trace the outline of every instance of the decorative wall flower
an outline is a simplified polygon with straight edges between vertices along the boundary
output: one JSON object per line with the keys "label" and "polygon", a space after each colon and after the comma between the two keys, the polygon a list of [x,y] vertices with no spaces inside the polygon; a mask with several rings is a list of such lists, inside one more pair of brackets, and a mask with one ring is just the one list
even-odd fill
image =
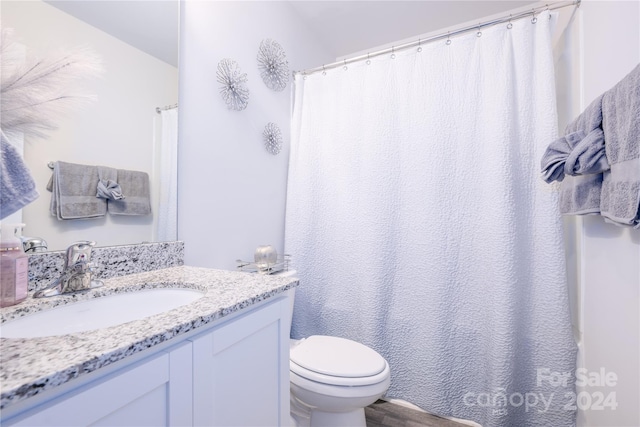
{"label": "decorative wall flower", "polygon": [[243,110],[247,107],[249,98],[249,91],[246,87],[247,77],[246,73],[242,73],[236,61],[226,58],[218,62],[217,75],[217,81],[221,84],[220,93],[226,104],[229,109],[239,111]]}
{"label": "decorative wall flower", "polygon": [[282,143],[282,134],[279,128],[276,124],[269,122],[265,127],[263,133],[263,137],[266,150],[273,155],[277,155],[281,151]]}
{"label": "decorative wall flower", "polygon": [[275,91],[282,91],[286,86],[289,79],[289,70],[288,63],[285,52],[279,43],[270,39],[266,39],[261,42],[257,57],[258,65],[262,79],[266,86]]}

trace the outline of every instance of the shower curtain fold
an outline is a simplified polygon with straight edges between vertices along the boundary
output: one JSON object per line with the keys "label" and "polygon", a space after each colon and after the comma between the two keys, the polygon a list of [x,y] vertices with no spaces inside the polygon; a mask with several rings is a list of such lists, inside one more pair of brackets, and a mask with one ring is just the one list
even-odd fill
{"label": "shower curtain fold", "polygon": [[[557,137],[554,83],[549,21],[543,13],[535,26],[529,20],[515,21],[512,30],[502,26],[486,29],[480,39],[474,35],[456,38],[452,44],[436,43],[423,46],[422,52],[397,52],[395,59],[381,57],[322,74],[296,77],[285,230],[285,251],[290,254],[302,282],[297,291],[292,333],[294,339],[319,333],[358,340],[380,352],[391,364],[392,382],[387,396],[406,399],[432,413],[474,420],[485,426],[573,426],[576,413],[566,407],[575,388],[570,380],[565,385],[550,384],[544,372],[561,373],[573,378],[576,348],[571,331],[558,196],[538,176],[538,162],[548,141]],[[519,396],[531,402],[518,405]]]}
{"label": "shower curtain fold", "polygon": [[159,146],[159,191],[158,216],[156,231],[156,241],[170,241],[177,240],[177,173],[178,131],[178,108],[174,108],[161,111],[161,138]]}

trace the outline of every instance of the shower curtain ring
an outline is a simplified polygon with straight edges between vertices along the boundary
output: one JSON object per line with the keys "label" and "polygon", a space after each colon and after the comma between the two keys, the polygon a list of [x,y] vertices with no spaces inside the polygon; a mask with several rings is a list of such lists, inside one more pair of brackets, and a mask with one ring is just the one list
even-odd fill
{"label": "shower curtain ring", "polygon": [[391,59],[395,59],[396,56],[394,52],[394,46],[392,46],[392,50]]}
{"label": "shower curtain ring", "polygon": [[346,70],[344,71],[348,70],[348,68],[346,64],[346,59],[344,59],[344,60],[343,64],[344,62],[343,70]]}
{"label": "shower curtain ring", "polygon": [[512,14],[510,14],[510,18],[507,26],[507,29],[512,29],[513,25],[511,21],[512,19]]}
{"label": "shower curtain ring", "polygon": [[476,35],[478,38],[482,36],[482,32],[480,31],[481,25],[481,24],[480,22],[477,28],[477,32]]}
{"label": "shower curtain ring", "polygon": [[451,43],[450,34],[451,33],[447,32],[447,36],[446,45],[450,45]]}
{"label": "shower curtain ring", "polygon": [[370,54],[368,53],[367,52],[367,57],[366,64],[369,65],[371,64],[370,58]]}
{"label": "shower curtain ring", "polygon": [[532,8],[532,16],[531,23],[534,24],[537,22],[537,18],[535,12],[534,8],[533,10]]}
{"label": "shower curtain ring", "polygon": [[421,38],[419,38],[418,47],[417,52],[422,52],[421,42]]}
{"label": "shower curtain ring", "polygon": [[325,65],[324,63],[322,67],[323,71],[322,74],[325,75],[326,75]]}

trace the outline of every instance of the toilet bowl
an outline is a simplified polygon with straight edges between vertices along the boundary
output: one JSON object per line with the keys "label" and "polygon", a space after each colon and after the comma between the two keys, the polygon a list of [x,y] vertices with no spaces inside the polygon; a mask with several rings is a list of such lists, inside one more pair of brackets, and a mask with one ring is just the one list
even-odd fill
{"label": "toilet bowl", "polygon": [[[385,394],[390,384],[390,369],[385,359],[372,349],[360,343],[344,338],[320,335],[315,335],[299,341],[291,339],[290,352],[290,371],[291,415],[299,425],[345,427],[366,427],[364,408]],[[292,316],[295,287],[290,293]],[[290,271],[283,274],[295,276],[295,271]]]}
{"label": "toilet bowl", "polygon": [[292,397],[309,411],[310,426],[348,426],[353,427],[366,426],[364,408],[374,402],[386,392],[390,383],[390,372],[388,364],[377,352],[362,344],[342,338],[316,335],[303,340],[290,351],[290,383]]}

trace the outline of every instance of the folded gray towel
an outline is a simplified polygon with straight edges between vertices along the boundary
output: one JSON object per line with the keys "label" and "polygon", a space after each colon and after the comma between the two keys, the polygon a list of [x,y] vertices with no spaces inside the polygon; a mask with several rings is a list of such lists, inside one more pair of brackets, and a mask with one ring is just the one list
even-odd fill
{"label": "folded gray towel", "polygon": [[544,153],[541,163],[542,167],[543,179],[548,183],[555,181],[563,181],[565,174],[565,164],[568,157],[579,143],[584,139],[585,135],[583,131],[574,132],[562,137],[551,143]]}
{"label": "folded gray towel", "polygon": [[100,179],[97,186],[97,190],[96,197],[101,198],[113,200],[121,200],[125,198],[122,194],[120,185],[112,180],[104,180]]}
{"label": "folded gray towel", "polygon": [[565,131],[565,136],[551,143],[543,155],[541,163],[544,180],[549,183],[556,180],[563,181],[565,175],[579,175],[599,173],[609,169],[609,164],[606,157],[604,145],[604,134],[602,130],[602,96],[600,96],[587,107],[584,112],[568,125]]}
{"label": "folded gray towel", "polygon": [[603,96],[603,125],[606,141],[606,154],[612,170],[604,175],[601,198],[601,215],[615,224],[640,228],[640,64]]}
{"label": "folded gray towel", "polygon": [[117,169],[102,166],[98,166],[98,172],[99,180],[97,186],[97,190],[96,197],[113,200],[120,200],[124,199],[124,195],[122,193],[120,185],[116,182],[117,178]]}
{"label": "folded gray towel", "polygon": [[52,179],[47,187],[52,193],[50,208],[51,214],[61,220],[92,218],[105,216],[107,211],[107,201],[96,197],[96,190],[99,179],[97,167],[57,161],[55,165]]}
{"label": "folded gray towel", "polygon": [[125,197],[123,200],[110,200],[108,204],[108,210],[110,214],[117,215],[147,215],[151,214],[149,175],[144,172],[117,169],[117,181],[120,186]]}
{"label": "folded gray towel", "polygon": [[0,219],[3,219],[22,208],[36,199],[39,195],[36,190],[34,181],[21,156],[6,138],[4,134],[0,132]]}
{"label": "folded gray towel", "polygon": [[[595,162],[595,174],[570,176],[562,181],[560,192],[560,210],[562,214],[569,215],[596,214],[600,212],[600,195],[603,176],[597,168],[609,164],[603,154],[604,135],[602,129],[602,106],[603,94],[597,98],[573,121],[566,127],[565,134],[570,135],[582,131],[585,135],[584,139],[576,143],[572,149],[580,149],[575,153],[578,158],[580,153],[584,153],[583,159],[570,160],[567,167],[567,161],[571,152],[567,156],[563,170],[565,174],[575,169],[575,164],[589,165]],[[593,145],[593,151],[589,150],[589,145]],[[580,144],[586,139],[585,144]]]}
{"label": "folded gray towel", "polygon": [[594,174],[603,172],[609,170],[610,166],[605,151],[605,146],[604,133],[602,129],[598,128],[591,132],[579,142],[569,154],[565,161],[564,170],[565,174],[573,176],[578,175]]}

